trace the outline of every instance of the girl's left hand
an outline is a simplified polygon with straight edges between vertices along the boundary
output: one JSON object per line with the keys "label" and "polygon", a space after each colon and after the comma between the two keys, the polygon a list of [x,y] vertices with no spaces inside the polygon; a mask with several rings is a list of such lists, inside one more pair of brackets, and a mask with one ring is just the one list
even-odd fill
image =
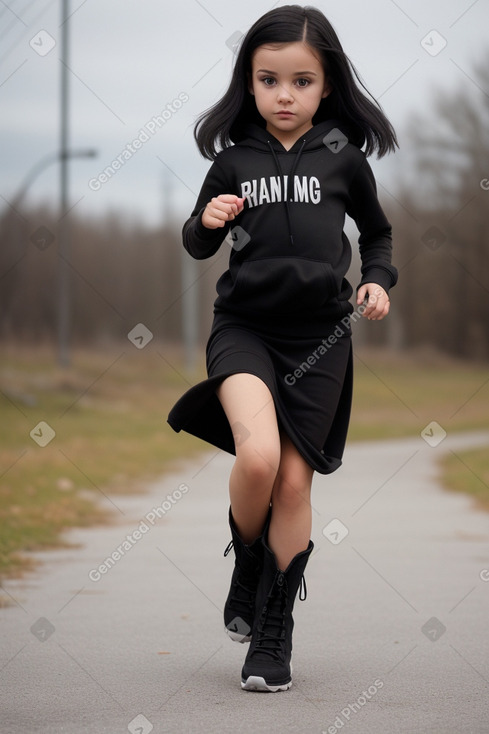
{"label": "girl's left hand", "polygon": [[389,313],[390,303],[388,295],[384,289],[379,285],[375,283],[368,283],[360,287],[357,294],[357,306],[365,303],[366,307],[361,315],[369,320],[381,320]]}

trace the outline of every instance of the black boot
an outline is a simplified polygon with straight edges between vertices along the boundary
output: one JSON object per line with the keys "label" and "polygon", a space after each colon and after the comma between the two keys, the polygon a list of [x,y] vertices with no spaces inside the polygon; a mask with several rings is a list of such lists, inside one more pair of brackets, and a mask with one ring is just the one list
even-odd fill
{"label": "black boot", "polygon": [[[302,584],[305,567],[314,546],[310,540],[307,550],[303,551],[295,556],[285,571],[279,570],[274,555],[264,542],[264,562],[262,574],[257,591],[255,621],[252,630],[252,639],[242,671],[242,688],[246,690],[275,692],[288,690],[292,684],[291,672],[292,634],[294,624],[292,612],[297,591]],[[305,600],[306,590],[304,582],[303,593],[300,598]]]}
{"label": "black boot", "polygon": [[[224,553],[226,557],[234,545],[235,555],[235,566],[232,576],[230,590],[224,608],[224,618],[225,630],[232,640],[244,643],[250,641],[255,609],[256,592],[263,565],[263,552],[262,535],[249,545],[244,544],[240,537],[234,522],[230,507],[229,514],[229,522],[231,530],[232,538]],[[268,530],[270,515],[269,511],[263,532]]]}

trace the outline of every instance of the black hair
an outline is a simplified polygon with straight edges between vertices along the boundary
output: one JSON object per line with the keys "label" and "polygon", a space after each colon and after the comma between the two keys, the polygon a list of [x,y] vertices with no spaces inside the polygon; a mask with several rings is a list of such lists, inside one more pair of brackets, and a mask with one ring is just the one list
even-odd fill
{"label": "black hair", "polygon": [[322,12],[315,8],[289,5],[271,10],[257,20],[242,39],[229,86],[222,99],[202,114],[195,125],[194,136],[201,154],[212,161],[216,157],[220,149],[228,147],[244,137],[244,127],[253,122],[263,126],[264,122],[257,110],[254,98],[248,90],[248,82],[254,50],[265,44],[304,41],[320,55],[326,77],[332,86],[330,94],[322,100],[313,119],[313,124],[329,119],[337,119],[346,124],[353,133],[353,137],[361,146],[365,143],[365,155],[370,155],[376,151],[379,158],[395,149],[398,144],[395,131],[379,105],[365,87],[353,65],[345,53],[335,31]]}

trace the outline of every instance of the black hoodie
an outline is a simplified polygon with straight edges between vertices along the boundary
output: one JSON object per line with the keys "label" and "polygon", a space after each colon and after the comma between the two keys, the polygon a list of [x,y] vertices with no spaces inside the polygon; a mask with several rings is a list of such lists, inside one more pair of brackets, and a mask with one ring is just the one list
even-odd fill
{"label": "black hoodie", "polygon": [[[360,233],[359,242],[362,265],[362,284],[372,282],[381,285],[387,292],[397,281],[397,271],[391,264],[391,228],[378,201],[373,173],[364,154],[357,145],[348,141],[348,129],[336,120],[316,124],[287,151],[275,137],[258,125],[249,125],[241,141],[219,153],[206,176],[194,210],[182,229],[185,249],[196,259],[211,257],[225,241],[230,248],[229,269],[218,279],[215,309],[261,320],[336,320],[351,312],[352,289],[345,277],[351,262],[351,247],[343,230],[346,213],[354,219]],[[202,214],[207,202],[221,194],[232,194],[246,198],[245,207],[239,216],[223,228],[209,229],[202,225]]]}

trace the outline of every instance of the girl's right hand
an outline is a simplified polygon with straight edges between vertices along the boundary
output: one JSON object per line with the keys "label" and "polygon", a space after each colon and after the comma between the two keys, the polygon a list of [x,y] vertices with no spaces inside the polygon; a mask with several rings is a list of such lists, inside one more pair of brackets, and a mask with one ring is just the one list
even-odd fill
{"label": "girl's right hand", "polygon": [[223,227],[228,221],[232,221],[240,214],[244,207],[245,198],[240,198],[234,195],[223,194],[213,198],[206,206],[202,216],[202,223],[206,228],[213,229]]}

